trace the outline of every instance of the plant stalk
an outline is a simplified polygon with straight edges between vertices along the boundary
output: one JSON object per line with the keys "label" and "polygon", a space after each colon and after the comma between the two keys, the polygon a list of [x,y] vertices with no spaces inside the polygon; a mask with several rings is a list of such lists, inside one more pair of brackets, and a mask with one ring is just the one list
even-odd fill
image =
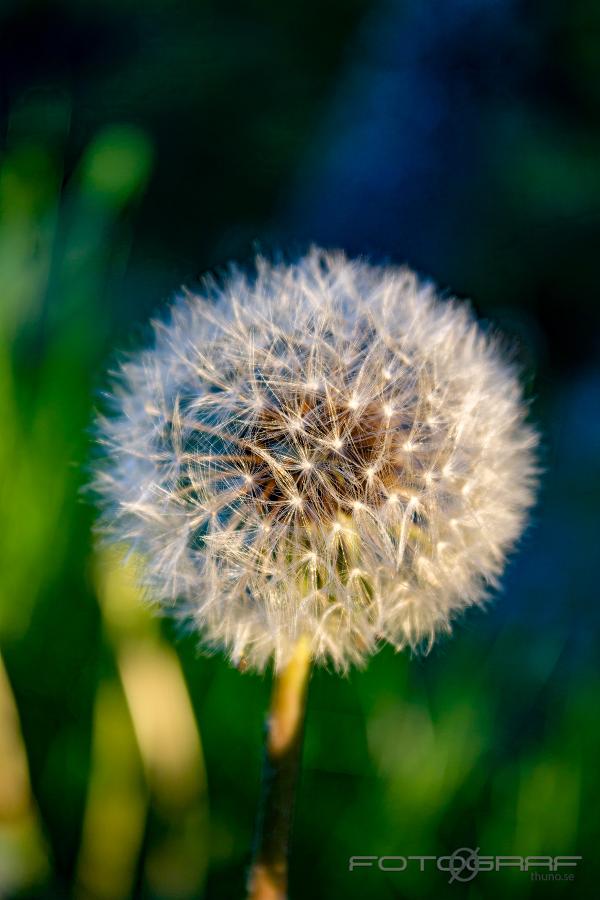
{"label": "plant stalk", "polygon": [[311,664],[309,641],[305,638],[300,638],[288,663],[274,678],[269,714],[266,723],[266,737],[260,801],[253,861],[248,882],[248,900],[285,900],[287,893],[289,848],[304,729],[307,688]]}

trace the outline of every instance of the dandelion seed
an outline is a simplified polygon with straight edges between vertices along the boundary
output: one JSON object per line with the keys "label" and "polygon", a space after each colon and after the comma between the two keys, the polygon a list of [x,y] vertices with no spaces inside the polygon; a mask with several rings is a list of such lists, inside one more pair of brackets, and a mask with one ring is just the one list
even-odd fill
{"label": "dandelion seed", "polygon": [[[468,305],[439,299],[433,288],[405,269],[373,266],[315,249],[292,266],[259,260],[255,277],[234,270],[220,286],[208,281],[203,293],[179,298],[164,321],[156,324],[154,344],[124,364],[113,390],[113,414],[99,419],[97,429],[104,451],[95,485],[103,507],[102,528],[146,557],[147,588],[157,601],[192,624],[207,645],[227,649],[232,659],[262,670],[271,658],[282,668],[301,637],[307,639],[312,659],[343,669],[362,661],[385,640],[397,647],[430,645],[464,607],[481,601],[501,573],[505,558],[522,531],[534,493],[536,433],[529,424],[515,372],[504,360],[495,339],[479,331]],[[360,571],[360,586],[348,591],[348,574]],[[318,576],[298,575],[309,562]]]}

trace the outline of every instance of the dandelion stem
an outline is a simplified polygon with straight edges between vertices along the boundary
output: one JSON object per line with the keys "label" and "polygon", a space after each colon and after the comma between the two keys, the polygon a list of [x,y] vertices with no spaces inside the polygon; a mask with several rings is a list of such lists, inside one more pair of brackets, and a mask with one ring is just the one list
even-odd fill
{"label": "dandelion stem", "polygon": [[248,884],[248,900],[285,900],[287,893],[288,854],[303,737],[307,688],[311,659],[308,640],[302,637],[296,644],[291,658],[283,670],[275,675],[269,713],[266,724],[266,740],[261,791],[254,856]]}

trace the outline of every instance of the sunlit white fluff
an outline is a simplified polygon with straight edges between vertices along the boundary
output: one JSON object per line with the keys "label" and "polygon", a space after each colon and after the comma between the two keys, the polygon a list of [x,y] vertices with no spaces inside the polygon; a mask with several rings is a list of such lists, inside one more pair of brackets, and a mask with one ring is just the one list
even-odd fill
{"label": "sunlit white fluff", "polygon": [[437,632],[448,631],[454,613],[481,600],[502,571],[506,554],[520,534],[533,497],[535,433],[525,421],[526,410],[514,371],[504,360],[494,339],[481,332],[467,305],[441,299],[407,268],[379,267],[315,249],[292,266],[257,260],[257,274],[250,277],[234,269],[221,285],[208,280],[201,295],[186,294],[175,303],[166,320],[156,323],[154,345],[123,364],[112,393],[113,413],[97,422],[105,452],[95,481],[104,507],[104,529],[142,555],[146,582],[154,599],[193,623],[207,646],[226,648],[233,660],[260,669],[272,658],[277,666],[285,662],[294,639],[307,634],[316,659],[343,669],[360,662],[384,640],[399,648],[431,645]]}

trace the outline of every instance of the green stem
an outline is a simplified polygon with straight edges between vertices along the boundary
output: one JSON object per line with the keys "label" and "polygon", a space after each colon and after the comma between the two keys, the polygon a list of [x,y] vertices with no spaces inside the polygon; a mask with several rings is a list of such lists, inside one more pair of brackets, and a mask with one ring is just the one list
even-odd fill
{"label": "green stem", "polygon": [[307,688],[311,664],[311,659],[308,641],[302,637],[295,646],[293,654],[284,669],[275,675],[269,713],[266,725],[266,742],[254,857],[248,884],[248,900],[285,900],[287,893],[289,847],[303,738]]}

